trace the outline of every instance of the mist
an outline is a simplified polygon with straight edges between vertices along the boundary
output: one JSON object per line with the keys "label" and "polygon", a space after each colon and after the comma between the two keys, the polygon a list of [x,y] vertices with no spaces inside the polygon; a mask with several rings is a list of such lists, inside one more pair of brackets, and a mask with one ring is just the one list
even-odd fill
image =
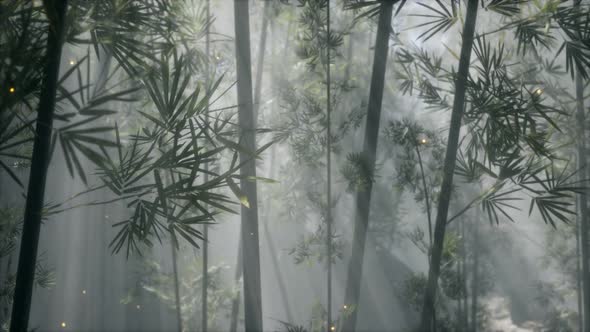
{"label": "mist", "polygon": [[411,0],[212,0],[50,1],[7,0],[0,5],[0,331],[309,331],[473,332],[482,331],[590,331],[590,262],[587,151],[587,107],[590,55],[590,3],[583,1]]}

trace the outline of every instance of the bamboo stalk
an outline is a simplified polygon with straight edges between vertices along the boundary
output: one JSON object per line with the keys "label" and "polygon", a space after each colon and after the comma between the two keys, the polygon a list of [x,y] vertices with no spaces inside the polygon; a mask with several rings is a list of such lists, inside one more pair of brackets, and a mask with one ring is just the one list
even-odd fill
{"label": "bamboo stalk", "polygon": [[443,247],[455,167],[462,119],[464,110],[467,80],[469,69],[475,31],[475,25],[477,16],[478,0],[468,0],[466,19],[463,32],[463,40],[457,77],[455,86],[456,88],[449,132],[448,144],[445,157],[443,175],[434,233],[434,243],[426,290],[425,293],[421,319],[420,332],[432,331],[435,323],[432,319],[435,308],[435,300],[441,265]]}
{"label": "bamboo stalk", "polygon": [[10,328],[10,332],[26,332],[28,328],[39,240],[47,174],[50,157],[51,134],[54,116],[57,89],[65,28],[65,18],[68,4],[67,0],[58,0],[47,3],[54,5],[49,9],[54,14],[49,16],[46,64],[44,70],[44,80],[41,90],[33,151],[26,202],[15,289]]}
{"label": "bamboo stalk", "polygon": [[[373,65],[368,107],[362,156],[367,168],[372,173],[375,168],[378,138],[387,61],[389,49],[389,39],[393,8],[393,2],[382,2],[380,9]],[[354,222],[353,247],[348,270],[344,305],[350,307],[357,307],[359,303],[364,254],[369,218],[372,185],[372,181],[367,181],[367,185],[356,193],[356,209]],[[354,331],[356,328],[357,308],[348,315],[343,319],[343,331]]]}

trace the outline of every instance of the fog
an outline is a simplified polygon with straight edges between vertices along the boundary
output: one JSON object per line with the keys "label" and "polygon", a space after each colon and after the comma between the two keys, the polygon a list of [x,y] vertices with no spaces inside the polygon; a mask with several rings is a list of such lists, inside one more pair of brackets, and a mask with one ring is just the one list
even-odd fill
{"label": "fog", "polygon": [[[586,2],[461,0],[423,1],[289,0],[84,1],[68,0],[66,20],[34,1],[16,0],[0,4],[14,33],[0,32],[1,65],[0,124],[0,324],[5,331],[590,331],[590,280],[586,184],[586,111],[590,7]],[[51,159],[38,159],[42,145],[36,120],[45,103],[56,111],[47,146]],[[50,21],[61,32],[57,87],[50,83],[51,47]],[[31,267],[32,299],[16,312],[12,303],[31,289],[17,263],[20,257]],[[37,252],[25,258],[23,249],[36,247],[20,237],[36,220],[41,222]],[[24,213],[36,196],[33,190],[42,190],[42,210]],[[28,183],[34,172],[46,172],[45,188]],[[39,21],[27,22],[20,11],[30,12]],[[57,101],[44,100],[52,85]],[[29,77],[38,78],[34,86],[24,86]],[[21,31],[44,37],[26,39]],[[29,324],[14,324],[15,317]]]}

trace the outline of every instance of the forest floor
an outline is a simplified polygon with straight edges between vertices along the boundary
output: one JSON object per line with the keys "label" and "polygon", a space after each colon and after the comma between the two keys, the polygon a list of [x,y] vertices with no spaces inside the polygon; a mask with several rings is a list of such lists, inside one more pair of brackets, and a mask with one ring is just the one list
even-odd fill
{"label": "forest floor", "polygon": [[540,330],[541,326],[540,324],[533,322],[526,322],[520,326],[515,324],[512,320],[509,308],[508,300],[498,296],[489,298],[486,302],[487,310],[490,316],[489,319],[489,330],[495,332],[535,332]]}

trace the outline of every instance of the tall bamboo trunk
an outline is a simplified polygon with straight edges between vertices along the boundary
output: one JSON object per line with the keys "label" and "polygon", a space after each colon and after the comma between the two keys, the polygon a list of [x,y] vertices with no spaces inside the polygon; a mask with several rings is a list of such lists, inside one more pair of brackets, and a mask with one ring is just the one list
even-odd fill
{"label": "tall bamboo trunk", "polygon": [[[7,258],[6,261],[4,274],[2,276],[3,280],[1,281],[3,285],[7,282],[9,277],[12,272],[12,265],[14,253],[10,253]],[[0,317],[0,324],[4,324],[5,320],[9,318],[10,310],[10,303],[5,303],[0,309],[1,310]]]}
{"label": "tall bamboo trunk", "polygon": [[463,302],[463,315],[461,318],[461,326],[463,331],[467,331],[469,324],[468,318],[469,318],[468,298],[467,281],[467,252],[465,230],[465,220],[463,217],[460,225],[461,239],[462,252],[460,264],[461,266],[461,282]]}
{"label": "tall bamboo trunk", "polygon": [[[578,203],[579,213],[578,217],[579,245],[581,253],[581,276],[578,274],[578,286],[582,286],[582,295],[579,301],[579,308],[581,305],[582,310],[579,314],[581,317],[581,331],[590,332],[590,255],[590,249],[588,241],[588,219],[589,215],[588,202],[588,191],[583,195],[578,195]],[[584,99],[584,84],[583,79],[579,73],[576,73],[575,81],[576,93],[576,121],[578,125],[577,130],[579,139],[577,143],[577,166],[579,170],[578,176],[580,181],[585,181],[588,177],[589,173],[587,169],[587,159],[585,139],[586,135],[586,131],[585,120],[586,122]],[[580,4],[581,0],[576,0],[573,5],[577,8]]]}
{"label": "tall bamboo trunk", "polygon": [[[261,34],[258,50],[254,98],[254,117],[256,124],[259,119],[259,112],[261,104],[261,96],[263,83],[264,63],[269,22],[270,8],[270,1],[266,1],[263,10],[263,18]],[[271,209],[269,206],[265,215],[266,219],[262,226],[264,230],[265,240],[268,243],[273,271],[277,280],[281,297],[288,321],[292,322],[293,320],[292,311],[289,304],[285,283],[281,273],[279,264],[276,255],[275,245],[268,228],[268,216],[270,215]],[[273,149],[271,160],[271,167],[272,167],[276,151],[275,147]]]}
{"label": "tall bamboo trunk", "polygon": [[[238,286],[236,292],[236,293],[232,301],[231,313],[230,326],[230,332],[236,332],[238,326],[240,306],[242,300],[241,297],[241,292]],[[234,277],[235,285],[238,285],[243,271],[242,243],[242,240],[240,236],[238,247],[237,261],[235,273]]]}
{"label": "tall bamboo trunk", "polygon": [[[113,60],[112,52],[105,47],[98,49],[97,57],[99,58],[99,68],[93,91],[93,97],[99,96],[106,91],[109,75]],[[107,263],[113,261],[101,254],[98,262],[94,261],[89,263],[94,265],[100,272],[94,276],[93,288],[99,291],[107,288],[107,277],[110,272]],[[95,327],[99,330],[104,330],[104,316],[108,307],[105,294],[96,298],[93,304],[96,316],[92,318],[91,326]],[[106,224],[101,224],[99,230],[96,234],[90,234],[96,239],[96,243],[101,246],[108,241],[108,237],[107,233],[108,227]],[[101,205],[99,215],[104,216],[110,215],[109,208],[105,205]],[[109,199],[107,191],[101,191],[100,198],[105,201]],[[102,137],[107,139],[107,133]]]}
{"label": "tall bamboo trunk", "polygon": [[[386,67],[389,47],[389,38],[391,26],[393,2],[383,2],[380,9],[373,65],[364,141],[362,156],[368,170],[372,173],[375,168],[377,144],[384,87]],[[347,282],[345,296],[345,306],[358,306],[359,301],[365,244],[369,219],[369,213],[372,185],[369,180],[367,186],[356,193],[356,210],[351,259],[348,268]],[[355,331],[358,307],[351,314],[344,318],[343,325],[343,331]]]}
{"label": "tall bamboo trunk", "polygon": [[[4,270],[3,271],[4,263],[4,258],[0,258],[0,285],[4,284],[9,275],[9,271],[8,267]],[[3,324],[5,320],[7,317],[7,312],[9,309],[7,304],[6,307],[4,304],[0,305],[0,324]],[[2,190],[4,183],[2,174],[0,174],[0,200],[2,200],[3,199]],[[10,257],[10,253],[7,258],[8,260]],[[3,207],[1,206],[0,206],[1,209]],[[1,122],[1,117],[0,120]]]}
{"label": "tall bamboo trunk", "polygon": [[173,240],[171,244],[172,254],[173,273],[174,281],[175,303],[176,308],[175,309],[176,315],[177,331],[182,332],[183,330],[181,306],[180,300],[179,281],[177,261],[177,249],[176,245]]}
{"label": "tall bamboo trunk", "polygon": [[[588,240],[588,212],[587,195],[578,195],[579,214],[578,222],[580,225],[580,234],[582,261],[582,266],[583,320],[584,331],[590,331],[590,271],[589,262],[590,256]],[[577,157],[579,173],[578,174],[580,182],[588,178],[588,171],[586,167],[586,147],[584,138],[586,134],[585,122],[584,95],[584,86],[581,75],[577,72],[576,77],[576,94],[577,104],[576,118],[578,126],[578,137],[580,137],[577,144]]]}
{"label": "tall bamboo trunk", "polygon": [[47,174],[50,157],[51,134],[53,122],[60,65],[65,27],[65,17],[67,9],[67,0],[46,1],[51,7],[45,9],[53,14],[48,15],[49,21],[46,61],[44,72],[44,78],[39,101],[37,122],[25,209],[22,237],[20,247],[19,258],[10,328],[11,332],[27,332],[31,304],[36,263]]}
{"label": "tall bamboo trunk", "polygon": [[351,75],[351,69],[354,64],[353,58],[354,44],[354,39],[352,30],[349,34],[348,41],[347,56],[346,58],[348,63],[346,64],[345,71],[344,79],[347,84],[350,79]]}
{"label": "tall bamboo trunk", "polygon": [[454,100],[443,172],[443,180],[441,186],[437,215],[435,222],[434,240],[427,284],[425,292],[420,329],[421,332],[432,331],[435,323],[432,319],[435,308],[435,302],[438,280],[440,271],[443,247],[454,173],[462,119],[465,104],[466,86],[475,31],[475,26],[477,14],[478,0],[468,0],[467,11],[465,23],[463,31],[463,40],[458,70],[455,87],[455,95]]}
{"label": "tall bamboo trunk", "polygon": [[[241,190],[248,197],[249,207],[241,205],[241,230],[243,265],[245,328],[247,332],[263,331],[262,314],[260,269],[257,194],[257,187],[256,182],[243,180],[257,175],[255,162],[248,153],[240,152],[238,157],[243,165],[240,170],[241,180]],[[234,0],[236,59],[239,128],[240,136],[240,144],[250,151],[256,151],[256,132],[253,109],[249,18],[249,0]]]}
{"label": "tall bamboo trunk", "polygon": [[263,10],[263,14],[262,27],[258,50],[257,59],[256,75],[254,97],[254,103],[253,107],[255,128],[257,127],[258,117],[258,113],[260,108],[262,87],[262,81],[264,70],[264,63],[266,44],[269,21],[270,1],[265,1]]}
{"label": "tall bamboo trunk", "polygon": [[326,59],[325,63],[326,69],[326,111],[327,116],[326,121],[326,135],[327,139],[326,143],[326,173],[327,177],[326,182],[327,183],[326,190],[326,251],[327,277],[326,281],[327,291],[327,304],[326,308],[327,314],[327,322],[326,331],[331,331],[333,326],[332,319],[332,232],[332,207],[331,184],[331,151],[332,149],[331,124],[331,58],[329,40],[331,32],[330,1],[328,0],[326,8],[327,14],[326,39]]}
{"label": "tall bamboo trunk", "polygon": [[[268,204],[263,225],[265,234],[265,238],[269,248],[269,254],[271,258],[274,273],[278,283],[281,296],[281,300],[284,308],[286,317],[288,322],[294,324],[294,319],[290,303],[286,285],[279,263],[276,253],[277,252],[275,244],[270,231],[270,221],[272,217],[272,204]],[[275,27],[272,21],[270,24],[270,30],[272,34],[271,45],[271,88],[273,91],[272,99],[274,100],[276,96],[276,91],[272,88],[276,86],[276,82],[274,73],[276,68],[274,64],[275,56]],[[277,177],[277,168],[275,166],[277,146],[273,146],[271,154],[270,169],[269,173],[271,178],[273,179]],[[273,100],[271,112],[275,111],[274,101]],[[287,31],[286,43],[288,43],[289,35],[289,31]],[[285,50],[287,49],[287,45],[285,45]]]}
{"label": "tall bamboo trunk", "polygon": [[[460,295],[457,300],[456,320],[456,324],[457,328],[459,328],[462,320],[462,296]],[[457,277],[459,278],[461,275],[461,268],[460,261],[457,261],[456,268]]]}
{"label": "tall bamboo trunk", "polygon": [[[208,331],[208,288],[209,284],[208,271],[208,261],[209,257],[208,250],[208,225],[204,224],[203,227],[203,240],[202,255],[203,259],[202,272],[202,283],[201,306],[202,317],[201,322],[201,330],[204,332]],[[205,175],[205,182],[207,182],[207,175]],[[205,166],[206,171],[208,166]]]}
{"label": "tall bamboo trunk", "polygon": [[[254,128],[257,128],[258,116],[258,111],[260,107],[260,103],[262,87],[263,69],[267,35],[267,29],[269,22],[268,16],[270,9],[270,2],[266,1],[263,10],[263,20],[261,34],[258,51],[257,68],[253,106]],[[241,300],[241,293],[238,291],[232,301],[230,327],[230,331],[233,332],[237,330]],[[238,256],[235,277],[235,284],[237,284],[242,276],[243,263],[242,240],[240,237],[237,256]],[[242,226],[240,226],[240,235],[242,232]]]}
{"label": "tall bamboo trunk", "polygon": [[[275,244],[269,229],[270,224],[269,222],[272,215],[272,204],[267,204],[263,219],[262,227],[264,228],[264,235],[265,239],[268,244],[269,253],[271,260],[273,271],[279,285],[279,291],[281,295],[281,300],[283,304],[283,308],[287,317],[287,322],[294,324],[293,314],[287,293],[287,287],[284,280],[276,253],[277,252]],[[270,160],[270,168],[269,175],[271,179],[276,178],[277,174],[275,166],[277,147],[273,145]],[[274,47],[270,47],[273,49],[273,56],[274,54]],[[263,68],[259,67],[259,71]]]}
{"label": "tall bamboo trunk", "polygon": [[582,260],[581,249],[581,227],[579,217],[576,225],[575,233],[576,239],[576,286],[578,318],[579,331],[583,332],[583,308],[582,279],[581,258]]}
{"label": "tall bamboo trunk", "polygon": [[[203,240],[202,255],[203,259],[202,272],[202,284],[201,307],[201,332],[207,332],[208,328],[208,288],[209,284],[208,271],[208,261],[209,257],[208,250],[208,224],[203,224]],[[210,24],[207,24],[206,29],[206,58],[207,60],[205,72],[205,85],[209,88],[210,80]],[[210,13],[210,0],[207,0],[206,5],[206,11],[207,21],[209,22],[211,18]],[[204,183],[208,183],[208,162],[205,165]],[[205,107],[205,113],[209,114],[209,103],[207,103]]]}
{"label": "tall bamboo trunk", "polygon": [[[427,190],[427,186],[426,177],[423,166],[422,158],[420,152],[419,146],[417,140],[414,143],[415,150],[418,160],[420,170],[422,185],[423,189],[427,216],[428,226],[429,244],[428,249],[430,253],[432,246],[432,220],[430,203],[429,196]],[[436,321],[436,312],[433,312],[433,321]],[[428,264],[430,264],[430,258],[428,255]],[[434,332],[436,332],[436,325],[434,328]]]}
{"label": "tall bamboo trunk", "polygon": [[477,316],[477,312],[479,287],[479,261],[480,257],[479,238],[478,233],[477,224],[472,225],[473,229],[473,249],[472,280],[471,301],[472,299],[471,308],[471,332],[477,332],[478,328]]}
{"label": "tall bamboo trunk", "polygon": [[[177,330],[178,332],[182,332],[183,330],[182,311],[180,295],[180,281],[178,269],[177,257],[178,243],[177,239],[173,237],[171,239],[172,259],[174,288],[176,316]],[[165,214],[168,215],[167,201],[167,197],[161,197],[164,206]],[[169,177],[169,183],[174,184],[175,182],[174,175],[171,170],[168,175]],[[174,139],[174,144],[173,148],[176,152],[178,142],[177,139]],[[163,189],[161,193],[164,193]],[[168,185],[168,182],[165,184]]]}
{"label": "tall bamboo trunk", "polygon": [[429,250],[432,246],[432,225],[431,210],[429,197],[427,189],[427,184],[421,156],[418,144],[419,143],[415,142],[415,150],[418,160],[419,164],[422,183],[426,208],[428,225],[429,243]]}
{"label": "tall bamboo trunk", "polygon": [[268,228],[268,224],[264,224],[263,226],[265,234],[265,238],[268,244],[272,263],[273,267],[273,271],[278,282],[280,295],[288,323],[294,324],[294,319],[291,308],[285,282],[281,272],[279,263],[275,253],[276,253],[276,247],[273,241]]}
{"label": "tall bamboo trunk", "polygon": [[[170,240],[173,272],[173,285],[175,300],[175,311],[177,330],[179,332],[183,332],[182,315],[180,300],[179,279],[177,260],[177,249],[178,243],[175,237],[171,236],[171,242]],[[159,171],[155,169],[154,174],[159,193],[161,194],[159,198],[162,205],[164,214],[168,216],[169,212],[167,202],[167,197],[163,194],[165,193],[164,188],[170,184],[168,183],[174,183],[174,178],[171,170],[169,174],[164,174],[170,178],[163,184]],[[174,140],[174,151],[176,151],[177,144],[177,140]],[[173,230],[171,226],[168,227],[171,234],[172,234]],[[165,150],[160,144],[160,148],[165,151]],[[171,221],[167,218],[168,225]]]}
{"label": "tall bamboo trunk", "polygon": [[[272,205],[268,203],[263,224],[265,239],[268,244],[268,247],[274,274],[279,286],[279,291],[281,296],[281,300],[286,314],[287,322],[294,324],[294,320],[285,283],[276,254],[276,247],[269,229],[270,224],[269,222],[272,215]],[[270,164],[271,166],[271,178],[275,177],[273,169],[276,153],[276,147],[273,147]]]}

